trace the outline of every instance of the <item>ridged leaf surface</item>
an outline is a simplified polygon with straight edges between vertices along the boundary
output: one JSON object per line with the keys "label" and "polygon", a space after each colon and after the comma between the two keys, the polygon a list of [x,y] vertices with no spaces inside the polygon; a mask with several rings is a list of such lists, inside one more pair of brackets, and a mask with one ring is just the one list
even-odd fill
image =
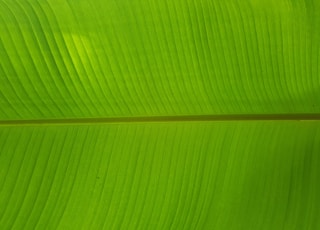
{"label": "ridged leaf surface", "polygon": [[76,0],[0,0],[0,230],[59,229],[63,230],[138,229],[273,230],[320,230],[320,183],[320,12],[320,0]]}
{"label": "ridged leaf surface", "polygon": [[214,122],[126,124],[50,126],[4,127],[0,129],[0,170],[0,223],[1,229],[223,229],[229,230],[248,229],[308,229],[313,230],[319,228],[320,188],[318,181],[320,174],[320,122],[280,122],[261,121],[257,122]]}
{"label": "ridged leaf surface", "polygon": [[77,117],[134,116],[202,114],[320,113],[320,57],[320,5],[318,0],[298,1],[274,0],[244,1],[231,0],[221,1],[204,0],[200,1],[181,0],[165,1],[136,0],[132,1],[99,0],[89,1],[0,0],[1,59],[0,110],[0,119],[35,119]]}

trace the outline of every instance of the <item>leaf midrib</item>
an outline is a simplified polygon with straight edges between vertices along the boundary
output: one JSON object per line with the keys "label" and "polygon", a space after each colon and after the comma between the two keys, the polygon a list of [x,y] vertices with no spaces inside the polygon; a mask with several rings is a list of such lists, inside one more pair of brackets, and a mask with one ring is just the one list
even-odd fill
{"label": "leaf midrib", "polygon": [[115,123],[137,123],[160,122],[193,122],[197,121],[201,122],[212,121],[273,121],[305,121],[320,120],[320,114],[249,114],[234,114],[230,115],[189,115],[167,116],[148,116],[126,117],[110,117],[88,118],[75,118],[53,119],[40,119],[18,120],[0,120],[0,126],[4,126],[9,125],[9,126],[28,125],[50,125],[65,124],[63,125],[72,124],[92,124]]}

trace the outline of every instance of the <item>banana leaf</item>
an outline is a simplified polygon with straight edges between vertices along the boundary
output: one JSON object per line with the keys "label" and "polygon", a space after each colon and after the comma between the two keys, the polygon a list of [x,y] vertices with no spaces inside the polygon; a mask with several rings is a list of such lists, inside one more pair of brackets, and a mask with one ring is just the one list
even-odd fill
{"label": "banana leaf", "polygon": [[251,230],[262,229],[313,230],[320,229],[320,154],[320,0],[130,0],[75,0],[0,0],[0,229],[184,229]]}

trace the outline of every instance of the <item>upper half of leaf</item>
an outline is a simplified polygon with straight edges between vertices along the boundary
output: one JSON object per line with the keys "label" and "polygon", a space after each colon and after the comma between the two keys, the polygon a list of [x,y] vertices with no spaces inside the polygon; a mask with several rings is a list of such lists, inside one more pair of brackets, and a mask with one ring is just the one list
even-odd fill
{"label": "upper half of leaf", "polygon": [[0,120],[123,116],[159,116],[215,114],[320,113],[320,107],[320,43],[320,4],[315,0],[283,0],[275,1],[259,0],[195,1],[185,0],[163,1],[158,0],[130,1],[123,0],[68,1],[56,1],[34,0],[30,1],[10,0],[0,0]]}

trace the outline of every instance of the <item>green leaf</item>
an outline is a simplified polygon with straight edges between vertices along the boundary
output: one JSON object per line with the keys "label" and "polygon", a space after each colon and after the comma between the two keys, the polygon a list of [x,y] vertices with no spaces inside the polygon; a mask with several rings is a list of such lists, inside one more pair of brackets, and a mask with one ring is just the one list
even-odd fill
{"label": "green leaf", "polygon": [[320,2],[316,0],[142,0],[95,0],[91,1],[45,0],[0,0],[0,229],[89,229],[147,229],[288,230],[320,230],[320,184],[320,98]]}
{"label": "green leaf", "polygon": [[215,122],[124,124],[105,125],[4,127],[0,129],[1,143],[0,172],[0,224],[2,229],[190,229],[317,229],[320,225],[319,219],[320,187],[318,180],[320,173],[320,122],[287,122],[253,121],[251,122]]}
{"label": "green leaf", "polygon": [[0,0],[1,64],[1,102],[0,116],[1,120],[89,117],[94,117],[220,114],[320,113],[320,57],[320,18],[318,14],[320,6],[317,0],[281,1],[238,1],[234,0],[218,1],[193,1],[187,0],[161,1],[139,0],[131,1],[99,0],[89,1]]}

